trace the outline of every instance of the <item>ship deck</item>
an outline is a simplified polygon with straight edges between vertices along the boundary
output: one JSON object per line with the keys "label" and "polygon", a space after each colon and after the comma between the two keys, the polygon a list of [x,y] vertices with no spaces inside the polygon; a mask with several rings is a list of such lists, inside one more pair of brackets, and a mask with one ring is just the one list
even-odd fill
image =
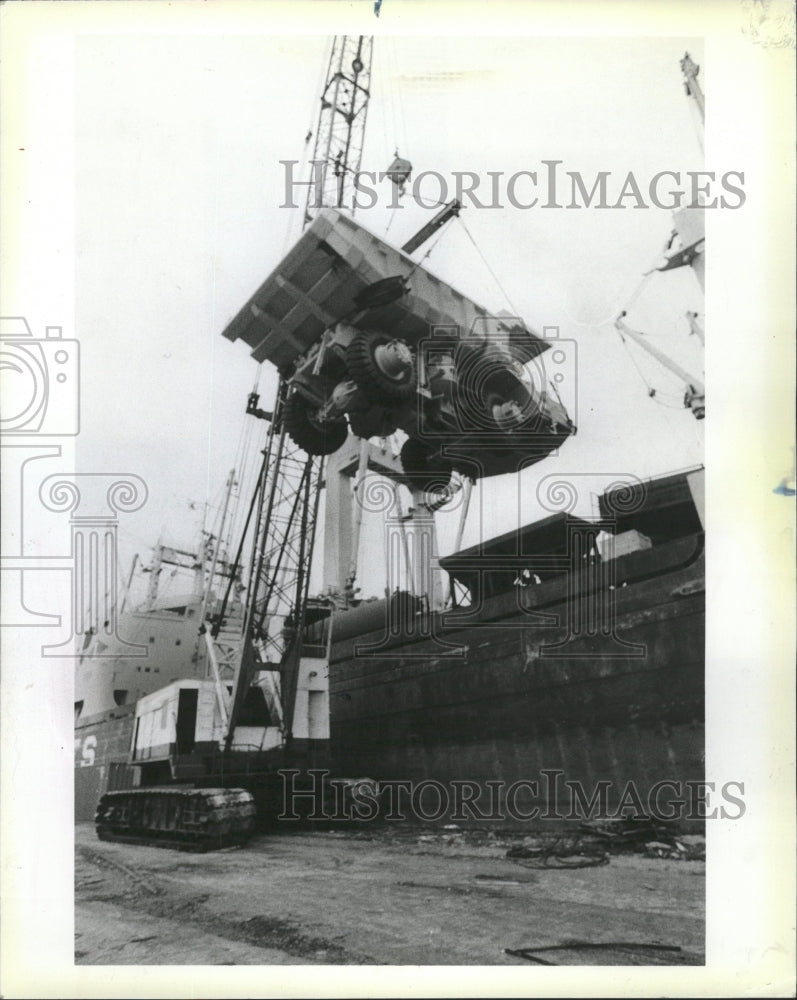
{"label": "ship deck", "polygon": [[705,867],[698,838],[690,838],[689,861],[636,853],[612,855],[607,864],[569,869],[543,868],[529,859],[507,857],[508,846],[524,843],[501,833],[397,827],[283,832],[255,837],[246,847],[199,855],[143,846],[100,842],[88,823],[76,826],[75,959],[77,965],[429,965],[526,966],[531,976],[535,965],[700,965],[704,963]]}

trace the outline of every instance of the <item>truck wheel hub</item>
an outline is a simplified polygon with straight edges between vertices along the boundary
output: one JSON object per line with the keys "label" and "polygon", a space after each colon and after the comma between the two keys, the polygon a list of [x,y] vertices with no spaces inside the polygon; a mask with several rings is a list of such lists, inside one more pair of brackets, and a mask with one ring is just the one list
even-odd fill
{"label": "truck wheel hub", "polygon": [[408,346],[401,341],[393,340],[387,343],[377,346],[374,351],[374,359],[381,372],[388,377],[397,381],[405,379],[412,370],[412,354]]}

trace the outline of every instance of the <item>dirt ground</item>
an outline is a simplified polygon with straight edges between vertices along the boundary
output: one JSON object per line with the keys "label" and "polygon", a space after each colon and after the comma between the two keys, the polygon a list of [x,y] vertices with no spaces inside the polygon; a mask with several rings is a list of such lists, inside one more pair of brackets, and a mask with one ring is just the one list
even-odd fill
{"label": "dirt ground", "polygon": [[77,965],[260,965],[297,964],[494,965],[699,965],[704,963],[705,862],[631,853],[614,854],[604,863],[587,867],[549,867],[533,849],[520,857],[507,857],[507,850],[531,841],[492,833],[394,828],[292,832],[257,836],[244,847],[203,854],[99,841],[89,823],[76,827],[75,960]]}

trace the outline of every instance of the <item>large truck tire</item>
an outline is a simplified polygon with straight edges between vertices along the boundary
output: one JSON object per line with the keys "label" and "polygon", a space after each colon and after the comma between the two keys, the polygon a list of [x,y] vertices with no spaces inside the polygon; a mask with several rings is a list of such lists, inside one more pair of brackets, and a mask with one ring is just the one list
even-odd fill
{"label": "large truck tire", "polygon": [[400,454],[400,459],[404,473],[416,488],[431,492],[443,490],[450,482],[452,467],[451,462],[447,459],[439,459],[433,462],[431,455],[433,448],[423,439],[409,437],[403,444]]}
{"label": "large truck tire", "polygon": [[300,393],[294,391],[288,398],[285,404],[283,417],[285,429],[295,444],[309,455],[328,455],[337,451],[346,441],[348,430],[345,420],[330,421],[322,423],[315,421],[311,415],[311,403]]}
{"label": "large truck tire", "polygon": [[410,349],[405,343],[386,333],[375,331],[362,331],[352,341],[346,351],[346,363],[348,372],[359,388],[376,400],[408,400],[414,395],[416,386],[415,362]]}
{"label": "large truck tire", "polygon": [[460,417],[471,429],[485,431],[493,429],[509,434],[523,427],[533,426],[538,419],[539,408],[534,389],[519,359],[494,345],[463,342],[458,345],[455,355],[455,366],[457,374],[457,400]]}

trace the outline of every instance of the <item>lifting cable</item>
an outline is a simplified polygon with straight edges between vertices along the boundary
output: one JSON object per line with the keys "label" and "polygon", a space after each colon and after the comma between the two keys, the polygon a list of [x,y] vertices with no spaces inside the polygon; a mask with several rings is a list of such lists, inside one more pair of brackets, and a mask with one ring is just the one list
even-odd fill
{"label": "lifting cable", "polygon": [[323,91],[329,69],[334,38],[324,48],[323,58],[320,62],[317,82],[313,92],[308,130],[304,139],[304,161],[307,162],[308,147],[311,141],[315,136],[315,132],[318,122],[318,110],[319,104],[323,97]]}
{"label": "lifting cable", "polygon": [[[648,396],[659,405],[672,409],[680,409],[684,407],[682,403],[671,405],[658,397],[668,397],[672,399],[682,399],[677,393],[659,391],[649,383],[631,351],[621,330],[615,326],[616,330],[625,349],[636,370],[648,391]],[[640,296],[652,276],[657,273],[656,264],[660,259],[661,253],[653,261],[649,270],[644,273],[642,278],[619,314],[625,315]]]}
{"label": "lifting cable", "polygon": [[[618,329],[618,334],[631,361],[648,391],[648,396],[654,400],[657,404],[672,409],[678,409],[682,408],[681,404],[668,404],[662,397],[668,397],[672,399],[680,398],[677,394],[658,390],[651,385],[645,376],[620,331]],[[456,216],[459,221],[507,303],[515,314],[520,315],[516,307],[487,260],[461,216]],[[652,273],[647,273],[641,280],[628,301],[626,309],[638,299],[650,277]],[[415,270],[431,253],[445,230],[441,232],[424,255],[415,265],[408,278],[412,276]]]}
{"label": "lifting cable", "polygon": [[[240,506],[240,500],[244,485],[249,483],[253,476],[256,464],[256,452],[252,444],[254,429],[252,420],[246,419],[243,423],[235,456],[234,466],[237,476],[237,490],[231,494],[231,507],[229,523],[229,530],[230,538],[237,537],[241,517]],[[251,394],[257,394],[262,367],[262,363],[258,365]]]}
{"label": "lifting cable", "polygon": [[399,139],[398,134],[397,95],[397,83],[395,77],[395,68],[391,41],[390,37],[384,37],[384,58],[388,96],[388,108],[390,115],[390,133],[393,141],[389,144],[397,148]]}
{"label": "lifting cable", "polygon": [[[389,83],[389,102],[393,127],[393,159],[400,158],[410,159],[403,99],[400,84]],[[386,76],[388,81],[399,79],[399,70],[395,50],[395,40],[391,38],[385,38],[385,56]],[[390,146],[388,142],[386,116],[381,114],[383,129],[386,161],[390,159]],[[385,232],[386,236],[396,215],[395,209],[390,215]],[[401,129],[404,145],[402,154],[399,153],[399,125]],[[403,190],[399,195],[399,201],[403,196]]]}
{"label": "lifting cable", "polygon": [[444,234],[446,229],[445,224],[440,230],[422,257],[416,262],[414,264],[411,270],[404,280],[408,281],[425,260],[429,257]]}
{"label": "lifting cable", "polygon": [[[400,80],[399,67],[399,63],[396,51],[396,41],[395,36],[390,36],[391,53],[396,81],[396,88],[398,108],[398,117],[404,143],[404,156],[411,160],[406,125],[406,118]],[[396,138],[398,141],[398,134],[396,129]]]}
{"label": "lifting cable", "polygon": [[632,305],[636,302],[650,279],[655,272],[655,263],[659,260],[661,255],[658,254],[650,270],[646,271],[625,305],[621,311],[627,313]]}
{"label": "lifting cable", "polygon": [[[312,103],[308,128],[303,138],[301,155],[299,166],[303,175],[306,171],[310,160],[311,144],[316,137],[315,131],[319,123],[319,106],[323,96],[323,91],[330,64],[334,37],[329,44],[324,46],[323,58],[321,59],[317,82],[312,95]],[[297,213],[303,218],[305,209],[299,200],[295,210],[287,212],[287,224],[282,246],[281,257],[285,256],[290,241]]]}
{"label": "lifting cable", "polygon": [[215,637],[220,630],[235,579],[240,568],[244,545],[250,522],[256,506],[259,495],[263,487],[266,469],[266,458],[264,457],[256,486],[252,493],[245,524],[239,536],[240,540],[233,564],[230,568],[227,585],[219,612],[211,634]]}
{"label": "lifting cable", "polygon": [[683,404],[671,405],[658,397],[668,397],[674,399],[678,399],[682,398],[677,393],[665,392],[658,390],[649,383],[647,379],[630,349],[625,338],[620,330],[616,330],[628,356],[635,368],[640,378],[645,385],[648,391],[648,396],[659,405],[672,409],[681,409]]}
{"label": "lifting cable", "polygon": [[516,307],[511,300],[509,296],[472,235],[461,216],[457,216],[458,221],[460,222],[467,235],[499,289],[505,300],[516,316],[520,315]]}
{"label": "lifting cable", "polygon": [[[400,96],[397,98],[396,94],[400,94],[400,89],[396,83],[391,83],[390,91],[391,95],[390,100],[393,125],[394,144],[397,148],[399,137],[399,120],[401,116],[401,112],[397,113],[397,104],[399,104]],[[397,76],[397,69],[395,55],[393,48],[393,38],[387,38],[386,51],[388,66],[388,70],[391,80],[396,80]]]}
{"label": "lifting cable", "polygon": [[[391,212],[388,223],[385,229],[385,237],[389,231],[393,221],[397,213],[395,209]],[[401,197],[399,194],[399,201]]]}
{"label": "lifting cable", "polygon": [[[248,434],[241,464],[241,485],[255,483],[258,477],[261,461],[260,457],[262,453],[260,436],[255,434],[255,429],[261,425],[256,421],[247,421],[248,429]],[[263,364],[262,360],[258,365],[252,390],[253,394],[259,395],[260,382],[263,371]],[[251,487],[247,487],[247,495]]]}
{"label": "lifting cable", "polygon": [[636,302],[652,276],[658,272],[657,265],[661,260],[662,256],[666,256],[666,252],[671,246],[675,233],[673,232],[670,237],[663,250],[658,253],[651,263],[650,267],[643,273],[643,276],[623,308],[621,312],[627,313],[632,305]]}
{"label": "lifting cable", "polygon": [[[389,102],[388,93],[388,83],[386,71],[383,64],[377,60],[376,64],[378,77],[378,90],[381,90],[384,99],[382,104],[376,103],[379,110],[379,118],[381,123],[384,147],[384,161],[388,163],[390,144],[388,139],[387,118],[385,111]],[[372,49],[372,80],[374,79],[373,68],[374,64],[373,47]],[[374,88],[372,84],[371,91],[371,98],[373,101],[374,95]]]}

